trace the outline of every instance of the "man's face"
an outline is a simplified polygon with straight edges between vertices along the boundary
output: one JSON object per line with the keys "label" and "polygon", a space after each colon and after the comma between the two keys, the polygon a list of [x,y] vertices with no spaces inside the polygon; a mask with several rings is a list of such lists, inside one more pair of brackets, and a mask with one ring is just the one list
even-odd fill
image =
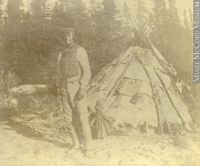
{"label": "man's face", "polygon": [[67,34],[66,32],[65,39],[66,44],[70,44],[73,43],[73,33],[72,32],[68,32]]}

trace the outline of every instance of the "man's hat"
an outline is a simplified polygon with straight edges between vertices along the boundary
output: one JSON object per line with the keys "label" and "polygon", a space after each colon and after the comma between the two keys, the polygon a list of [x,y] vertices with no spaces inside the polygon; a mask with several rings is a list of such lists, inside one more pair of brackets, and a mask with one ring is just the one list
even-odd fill
{"label": "man's hat", "polygon": [[71,32],[72,33],[76,32],[75,31],[73,28],[69,27],[65,28],[63,32],[66,34]]}

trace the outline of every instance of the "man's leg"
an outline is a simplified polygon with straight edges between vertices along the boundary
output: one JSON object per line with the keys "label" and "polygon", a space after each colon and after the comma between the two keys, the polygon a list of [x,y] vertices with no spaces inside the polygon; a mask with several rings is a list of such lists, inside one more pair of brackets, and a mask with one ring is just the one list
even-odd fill
{"label": "man's leg", "polygon": [[80,144],[84,144],[85,146],[89,146],[88,145],[92,138],[91,135],[91,131],[89,123],[88,114],[88,112],[86,100],[86,95],[84,99],[78,101],[76,98],[77,95],[79,90],[80,85],[79,82],[68,83],[68,89],[67,89],[70,95],[71,100],[73,104],[73,106],[75,113],[76,116],[75,117],[77,132],[79,136]]}
{"label": "man's leg", "polygon": [[78,112],[79,121],[80,127],[79,125],[80,129],[81,135],[83,139],[83,143],[86,149],[89,148],[89,145],[92,139],[91,133],[91,129],[89,123],[89,117],[87,105],[85,97],[84,99],[77,101],[76,102],[76,109]]}
{"label": "man's leg", "polygon": [[78,144],[78,141],[76,133],[72,124],[72,109],[70,101],[69,95],[65,88],[61,88],[60,92],[61,98],[62,107],[64,114],[67,127],[68,130],[71,137],[73,146],[78,146],[79,142]]}
{"label": "man's leg", "polygon": [[77,94],[79,90],[79,82],[77,81],[73,81],[75,82],[68,82],[67,87],[67,91],[70,103],[70,105],[72,109],[72,123],[76,133],[78,137],[79,143],[81,145],[83,144],[83,140],[80,130],[80,124],[79,115],[75,107],[75,101],[74,103]]}

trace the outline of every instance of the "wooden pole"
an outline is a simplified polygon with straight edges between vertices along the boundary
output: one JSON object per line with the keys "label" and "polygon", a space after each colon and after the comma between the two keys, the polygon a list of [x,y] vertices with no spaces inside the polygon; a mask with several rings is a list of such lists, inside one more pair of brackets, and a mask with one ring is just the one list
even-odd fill
{"label": "wooden pole", "polygon": [[139,63],[140,63],[144,70],[150,82],[151,90],[152,90],[153,98],[155,105],[157,114],[158,124],[159,133],[162,134],[163,132],[163,124],[161,120],[161,114],[159,109],[158,102],[156,99],[156,97],[159,97],[158,94],[157,90],[154,86],[152,82],[151,76],[150,75],[148,71],[145,66],[139,58],[139,56],[137,59]]}

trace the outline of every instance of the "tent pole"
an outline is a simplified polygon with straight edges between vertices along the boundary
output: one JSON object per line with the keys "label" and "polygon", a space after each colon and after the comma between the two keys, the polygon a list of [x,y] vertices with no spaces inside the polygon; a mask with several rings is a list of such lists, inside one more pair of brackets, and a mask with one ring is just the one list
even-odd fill
{"label": "tent pole", "polygon": [[124,75],[126,71],[133,59],[133,57],[134,57],[132,52],[130,52],[129,55],[130,56],[132,57],[128,59],[130,59],[126,66],[125,67],[121,75],[115,83],[111,89],[111,91],[107,94],[106,99],[108,99],[112,93],[116,88],[123,78]]}
{"label": "tent pole", "polygon": [[142,66],[146,74],[149,79],[152,92],[152,93],[154,97],[151,98],[154,100],[154,101],[156,109],[158,122],[159,134],[163,134],[163,125],[161,121],[161,116],[159,112],[159,107],[157,101],[155,100],[155,96],[158,96],[157,90],[155,89],[150,76],[145,66],[139,58],[139,57],[136,58],[138,61]]}
{"label": "tent pole", "polygon": [[154,70],[161,83],[162,84],[167,95],[174,109],[176,110],[177,114],[179,117],[181,121],[183,126],[185,126],[186,123],[184,121],[180,113],[179,112],[179,111],[175,105],[166,87],[163,81],[155,69],[154,67]]}

